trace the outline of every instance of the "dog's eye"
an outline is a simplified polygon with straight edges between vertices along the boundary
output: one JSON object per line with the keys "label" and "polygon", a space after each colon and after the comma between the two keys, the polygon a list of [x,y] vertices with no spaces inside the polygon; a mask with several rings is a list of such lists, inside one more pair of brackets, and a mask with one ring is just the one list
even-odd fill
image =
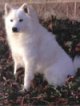
{"label": "dog's eye", "polygon": [[13,19],[10,19],[11,22],[13,22]]}
{"label": "dog's eye", "polygon": [[22,22],[23,20],[24,19],[19,19],[19,22]]}

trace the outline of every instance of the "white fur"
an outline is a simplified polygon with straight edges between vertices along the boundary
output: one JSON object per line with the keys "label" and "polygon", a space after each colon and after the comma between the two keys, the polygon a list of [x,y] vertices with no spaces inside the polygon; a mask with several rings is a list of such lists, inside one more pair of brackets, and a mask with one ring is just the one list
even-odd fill
{"label": "white fur", "polygon": [[[43,74],[45,79],[49,82],[48,83],[53,85],[56,86],[60,85],[60,86],[64,84],[67,76],[70,75],[74,75],[76,71],[75,72],[74,67],[71,59],[59,45],[56,40],[54,35],[51,35],[53,34],[49,32],[39,23],[38,18],[35,12],[32,8],[32,7],[26,4],[24,4],[24,5],[17,9],[9,8],[9,5],[5,6],[5,26],[7,35],[7,39],[12,53],[12,55],[14,62],[14,73],[16,76],[16,71],[19,67],[23,66],[25,70],[24,77],[24,89],[28,89],[30,87],[30,83],[33,78],[35,73],[38,72]],[[19,32],[16,33],[12,32],[12,27],[14,27],[14,26],[18,28]],[[28,13],[26,13],[24,12],[24,8],[25,6],[28,10]],[[23,19],[23,22],[19,22],[19,19]],[[15,20],[12,22],[10,22],[10,18],[11,19]]]}
{"label": "white fur", "polygon": [[80,56],[76,56],[74,59],[73,64],[74,64],[74,68],[77,70],[79,67],[80,69]]}

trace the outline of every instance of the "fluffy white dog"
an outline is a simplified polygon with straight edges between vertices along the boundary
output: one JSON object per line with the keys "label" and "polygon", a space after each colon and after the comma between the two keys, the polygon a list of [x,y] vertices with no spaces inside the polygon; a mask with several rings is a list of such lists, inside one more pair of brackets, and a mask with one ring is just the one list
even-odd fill
{"label": "fluffy white dog", "polygon": [[[72,60],[59,45],[56,40],[54,35],[46,30],[39,22],[37,15],[34,9],[29,5],[25,3],[21,7],[17,8],[13,8],[11,7],[7,4],[5,4],[5,14],[4,18],[6,31],[7,35],[7,39],[9,44],[13,59],[14,63],[14,73],[16,76],[16,70],[21,67],[24,67],[25,70],[24,75],[24,85],[23,89],[28,89],[30,86],[31,80],[33,80],[34,76],[35,73],[38,72],[43,74],[45,79],[47,80],[49,84],[51,84],[55,86],[62,85],[65,83],[65,79],[66,79],[68,75],[74,75],[76,71],[75,70]],[[78,64],[80,62],[79,60]]]}

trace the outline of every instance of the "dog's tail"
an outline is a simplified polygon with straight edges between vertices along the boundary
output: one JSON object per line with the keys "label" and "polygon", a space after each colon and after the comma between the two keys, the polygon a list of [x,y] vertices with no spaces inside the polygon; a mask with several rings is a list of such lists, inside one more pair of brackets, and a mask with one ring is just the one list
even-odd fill
{"label": "dog's tail", "polygon": [[80,56],[75,56],[74,60],[73,61],[74,66],[75,70],[79,69],[80,67]]}

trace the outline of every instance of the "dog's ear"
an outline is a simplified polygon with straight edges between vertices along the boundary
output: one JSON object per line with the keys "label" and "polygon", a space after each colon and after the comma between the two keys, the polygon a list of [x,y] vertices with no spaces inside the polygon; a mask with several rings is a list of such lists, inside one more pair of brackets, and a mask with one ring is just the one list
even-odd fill
{"label": "dog's ear", "polygon": [[32,11],[34,11],[33,7],[31,7],[33,6],[27,3],[24,3],[20,8],[24,10],[24,12],[29,14],[29,15],[35,12]]}
{"label": "dog's ear", "polygon": [[11,8],[9,4],[7,3],[5,3],[5,15],[6,15],[10,12]]}
{"label": "dog's ear", "polygon": [[30,16],[36,21],[38,21],[38,17],[35,10],[34,9],[31,4],[24,3],[20,8],[20,9],[24,10],[24,12],[28,14]]}
{"label": "dog's ear", "polygon": [[27,13],[29,12],[28,8],[28,4],[26,3],[25,3],[19,8],[22,8],[26,14]]}

